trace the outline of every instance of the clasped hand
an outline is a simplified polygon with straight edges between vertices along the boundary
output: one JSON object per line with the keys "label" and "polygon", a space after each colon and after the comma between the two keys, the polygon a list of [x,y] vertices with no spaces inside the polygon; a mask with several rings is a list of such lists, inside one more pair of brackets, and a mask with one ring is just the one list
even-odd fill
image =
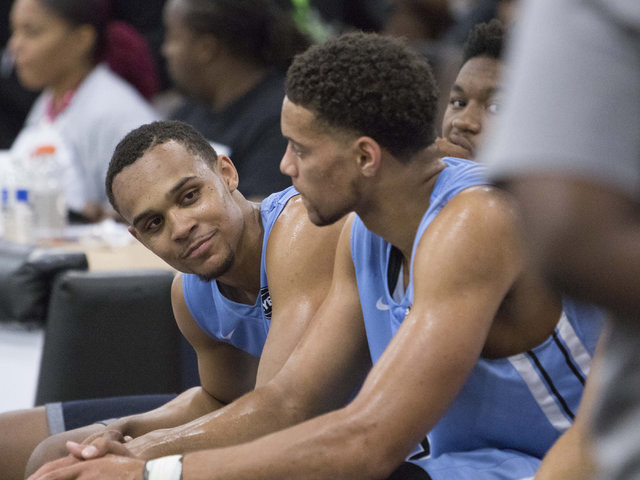
{"label": "clasped hand", "polygon": [[88,438],[82,445],[75,442],[67,442],[66,446],[70,454],[63,458],[47,463],[31,476],[27,480],[87,480],[107,478],[125,478],[133,480],[140,478],[144,461],[136,458],[132,452],[124,444],[132,439],[124,436],[118,430],[108,430]]}

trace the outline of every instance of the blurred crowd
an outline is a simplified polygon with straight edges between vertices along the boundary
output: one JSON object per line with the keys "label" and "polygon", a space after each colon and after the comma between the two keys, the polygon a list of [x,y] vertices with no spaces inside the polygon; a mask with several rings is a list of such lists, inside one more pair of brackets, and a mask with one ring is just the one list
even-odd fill
{"label": "blurred crowd", "polygon": [[514,14],[515,0],[443,0],[295,1],[284,0],[200,1],[155,0],[141,4],[117,0],[66,1],[52,0],[18,0],[2,3],[0,42],[4,46],[0,68],[0,148],[16,152],[21,158],[32,157],[45,144],[55,143],[66,176],[63,181],[66,203],[72,221],[95,222],[112,215],[103,192],[103,181],[109,157],[118,140],[132,128],[155,118],[183,120],[197,128],[220,152],[231,156],[241,177],[240,191],[248,198],[257,200],[290,184],[289,179],[280,173],[278,165],[287,145],[280,133],[280,114],[284,75],[291,59],[311,44],[354,29],[406,38],[411,45],[430,60],[440,89],[440,115],[444,114],[451,85],[460,66],[462,45],[474,24],[496,18],[509,25]]}

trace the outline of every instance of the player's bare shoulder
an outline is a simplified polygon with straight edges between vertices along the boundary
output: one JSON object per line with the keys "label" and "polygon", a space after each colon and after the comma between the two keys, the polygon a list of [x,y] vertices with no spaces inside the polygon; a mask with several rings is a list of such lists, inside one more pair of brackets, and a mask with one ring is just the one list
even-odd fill
{"label": "player's bare shoulder", "polygon": [[[477,232],[483,243],[477,247],[505,252],[506,266],[515,273],[513,280],[501,303],[489,333],[482,355],[488,358],[502,358],[526,351],[538,345],[548,337],[558,321],[561,308],[558,300],[532,268],[528,268],[518,204],[509,193],[494,187],[484,186],[471,188],[462,192],[449,203],[456,208],[449,212],[475,219],[471,228]],[[491,276],[498,276],[497,271]]]}
{"label": "player's bare shoulder", "polygon": [[494,215],[505,218],[505,220],[516,221],[518,217],[517,203],[509,193],[496,187],[488,185],[480,185],[467,188],[459,193],[450,201],[448,205],[453,210],[454,208],[471,211],[475,213],[480,212],[486,212],[486,215]]}
{"label": "player's bare shoulder", "polygon": [[519,244],[520,240],[520,215],[516,202],[509,193],[489,185],[481,185],[467,188],[453,196],[437,215],[429,229],[435,230],[439,229],[454,232],[460,229],[482,232],[481,238],[494,238],[504,243],[508,238]]}
{"label": "player's bare shoulder", "polygon": [[319,227],[313,224],[310,220],[302,199],[299,194],[289,200],[276,221],[273,227],[269,241],[267,254],[284,255],[294,255],[296,249],[301,249],[307,252],[315,248],[319,248],[323,245],[331,250],[335,250],[340,233],[345,222],[344,218],[331,225]]}

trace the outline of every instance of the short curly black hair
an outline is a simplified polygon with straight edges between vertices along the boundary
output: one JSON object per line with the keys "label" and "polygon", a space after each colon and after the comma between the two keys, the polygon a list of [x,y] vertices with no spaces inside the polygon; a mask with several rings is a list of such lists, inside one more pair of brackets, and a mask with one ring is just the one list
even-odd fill
{"label": "short curly black hair", "polygon": [[464,44],[462,54],[462,62],[463,64],[472,58],[483,56],[499,60],[501,59],[505,42],[505,29],[502,23],[497,19],[492,19],[491,21],[477,24],[472,28]]}
{"label": "short curly black hair", "polygon": [[167,120],[165,121],[157,121],[143,125],[129,132],[119,143],[116,147],[109,164],[105,181],[105,187],[108,198],[113,208],[119,212],[112,188],[115,176],[128,166],[134,163],[146,153],[149,149],[172,140],[181,144],[191,153],[202,158],[209,163],[211,167],[215,168],[217,157],[217,153],[211,144],[194,128],[190,125],[181,121]]}
{"label": "short curly black hair", "polygon": [[431,144],[435,138],[435,121],[437,106],[437,89],[431,69],[424,57],[409,48],[402,40],[373,33],[354,32],[335,37],[323,43],[312,46],[305,52],[295,57],[287,73],[285,92],[290,101],[311,111],[318,120],[332,128],[336,128],[358,135],[370,136],[401,161],[408,161],[415,153]]}

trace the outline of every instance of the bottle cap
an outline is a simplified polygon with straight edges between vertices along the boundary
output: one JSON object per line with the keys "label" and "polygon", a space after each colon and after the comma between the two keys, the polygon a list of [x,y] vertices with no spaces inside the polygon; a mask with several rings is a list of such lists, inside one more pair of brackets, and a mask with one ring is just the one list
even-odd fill
{"label": "bottle cap", "polygon": [[16,200],[20,202],[28,202],[29,200],[29,194],[28,190],[24,189],[19,189],[17,190],[16,191]]}

